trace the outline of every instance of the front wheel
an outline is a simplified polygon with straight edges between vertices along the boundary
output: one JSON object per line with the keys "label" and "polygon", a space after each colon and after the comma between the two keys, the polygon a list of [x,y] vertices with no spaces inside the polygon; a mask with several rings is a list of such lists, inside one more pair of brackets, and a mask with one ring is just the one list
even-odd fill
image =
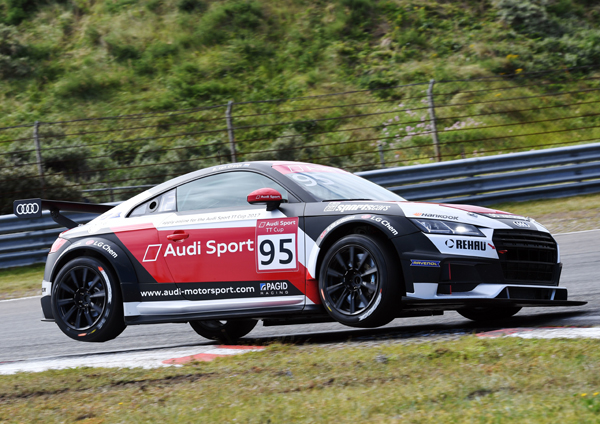
{"label": "front wheel", "polygon": [[78,341],[97,342],[102,342],[110,340],[118,336],[126,327],[124,320],[122,298],[118,282],[108,267],[102,262],[92,257],[81,257],[70,261],[59,272],[53,285],[51,300],[53,314],[56,323],[67,336]]}
{"label": "front wheel", "polygon": [[472,307],[458,310],[456,311],[464,317],[474,321],[480,321],[480,322],[501,320],[510,318],[516,314],[521,310],[521,307],[494,308],[486,307]]}
{"label": "front wheel", "polygon": [[213,320],[191,321],[189,323],[196,333],[205,338],[212,340],[216,340],[225,343],[233,343],[239,339],[252,331],[259,321],[251,319],[239,319],[237,320]]}
{"label": "front wheel", "polygon": [[332,318],[345,325],[357,327],[370,328],[387,324],[395,318],[396,312],[400,307],[401,282],[398,261],[390,249],[380,240],[364,235],[349,235],[335,242],[324,256],[319,275],[319,291],[321,299],[327,311]]}

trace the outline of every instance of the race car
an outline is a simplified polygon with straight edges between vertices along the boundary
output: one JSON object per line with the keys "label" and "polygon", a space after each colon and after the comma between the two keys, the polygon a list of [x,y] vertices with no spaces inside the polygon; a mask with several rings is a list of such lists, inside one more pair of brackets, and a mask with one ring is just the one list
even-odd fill
{"label": "race car", "polygon": [[[14,201],[15,214],[28,218],[41,215],[41,209],[50,209],[55,220],[70,228],[55,241],[48,256],[42,287],[42,309],[45,320],[53,320],[67,336],[79,341],[100,342],[115,338],[129,325],[160,323],[188,323],[202,337],[231,342],[248,334],[261,319],[264,326],[336,321],[347,326],[369,328],[382,326],[399,317],[440,315],[451,309],[472,320],[507,319],[526,306],[576,306],[586,302],[567,301],[567,289],[559,286],[561,267],[558,245],[547,229],[531,218],[476,206],[411,202],[384,188],[348,172],[331,167],[300,162],[262,161],[215,166],[183,175],[148,190],[116,206],[33,199]],[[104,213],[81,227],[60,213],[66,211]]]}

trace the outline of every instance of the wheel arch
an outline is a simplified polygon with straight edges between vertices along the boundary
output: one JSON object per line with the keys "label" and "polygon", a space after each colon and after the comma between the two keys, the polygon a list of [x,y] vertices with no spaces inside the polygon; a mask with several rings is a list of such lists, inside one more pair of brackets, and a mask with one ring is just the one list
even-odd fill
{"label": "wheel arch", "polygon": [[[384,244],[391,252],[394,257],[398,260],[397,263],[400,264],[400,258],[394,244],[392,243],[390,235],[377,226],[363,219],[358,219],[346,222],[337,226],[333,229],[327,232],[323,238],[319,240],[317,244],[319,251],[314,269],[310,271],[318,279],[324,257],[331,246],[336,242],[347,235],[356,234],[361,234],[374,236],[377,240]],[[402,279],[401,284],[401,290],[405,295],[405,289],[404,282]],[[399,275],[403,276],[401,268]]]}
{"label": "wheel arch", "polygon": [[62,268],[70,261],[76,258],[85,256],[92,257],[102,261],[110,270],[113,275],[117,278],[121,289],[121,294],[124,295],[122,285],[123,282],[137,282],[137,276],[134,270],[133,265],[123,250],[118,246],[106,240],[96,238],[93,240],[105,242],[109,244],[111,249],[116,253],[117,257],[116,259],[107,252],[99,247],[87,245],[68,250],[62,255],[58,259],[53,266],[51,273],[51,281],[55,282],[56,277]]}

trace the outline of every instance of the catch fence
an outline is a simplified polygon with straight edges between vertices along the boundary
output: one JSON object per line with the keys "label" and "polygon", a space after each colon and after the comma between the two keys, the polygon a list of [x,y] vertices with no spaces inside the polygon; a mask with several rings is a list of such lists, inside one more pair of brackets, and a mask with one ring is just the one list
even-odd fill
{"label": "catch fence", "polygon": [[488,156],[504,153],[592,143],[600,140],[600,113],[596,110],[600,99],[600,76],[588,68],[585,74],[565,70],[458,81],[430,81],[394,87],[282,99],[251,101],[233,101],[223,104],[180,110],[143,113],[115,116],[35,122],[31,124],[0,128],[0,182],[3,188],[0,198],[0,213],[9,213],[15,198],[39,197],[98,202],[123,200],[151,186],[186,172],[217,164],[254,160],[298,160],[340,167],[353,172]]}

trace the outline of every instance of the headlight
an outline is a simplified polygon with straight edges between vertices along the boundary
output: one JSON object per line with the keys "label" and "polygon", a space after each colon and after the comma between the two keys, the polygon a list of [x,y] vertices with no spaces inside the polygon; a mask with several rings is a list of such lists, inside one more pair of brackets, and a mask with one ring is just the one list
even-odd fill
{"label": "headlight", "polygon": [[485,237],[485,235],[475,226],[468,224],[445,221],[425,219],[410,219],[419,229],[425,233],[432,234],[448,234],[470,236]]}

